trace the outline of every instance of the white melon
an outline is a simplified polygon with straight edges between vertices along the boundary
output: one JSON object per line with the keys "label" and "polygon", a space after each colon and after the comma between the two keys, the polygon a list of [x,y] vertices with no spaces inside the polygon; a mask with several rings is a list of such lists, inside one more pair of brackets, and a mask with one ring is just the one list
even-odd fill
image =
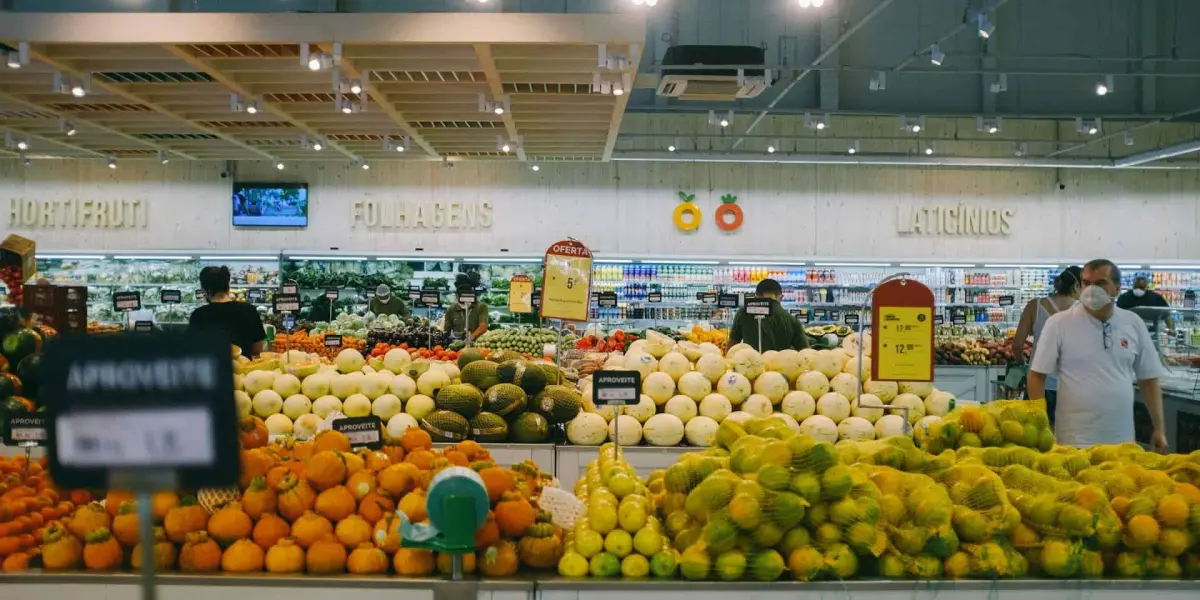
{"label": "white melon", "polygon": [[415,428],[419,427],[418,423],[416,418],[409,414],[401,412],[394,415],[387,420],[386,425],[386,431],[389,438],[396,439],[400,439],[408,428]]}
{"label": "white melon", "polygon": [[800,423],[801,432],[819,442],[825,442],[834,443],[838,441],[838,435],[837,424],[827,417],[817,414],[807,418]]}
{"label": "white melon", "polygon": [[840,356],[829,350],[821,350],[811,357],[811,368],[822,373],[827,378],[832,378],[842,370],[842,360]]}
{"label": "white melon", "polygon": [[252,411],[252,401],[250,396],[243,390],[235,390],[234,395],[238,417],[249,416]]}
{"label": "white melon", "polygon": [[728,398],[718,393],[710,394],[699,403],[699,411],[700,415],[708,418],[718,423],[724,420],[733,410],[732,405]]}
{"label": "white melon", "polygon": [[234,373],[234,391],[244,391],[244,376],[240,374]]}
{"label": "white melon", "polygon": [[642,425],[637,419],[631,416],[622,414],[617,416],[608,426],[608,440],[616,443],[621,446],[635,446],[641,443],[642,437]]}
{"label": "white melon", "polygon": [[[907,415],[909,424],[914,424],[926,416],[925,403],[917,396],[913,394],[900,394],[889,404],[893,407],[899,408],[903,407],[908,409]],[[903,414],[896,411],[892,411],[893,414]]]}
{"label": "white melon", "polygon": [[850,415],[850,405],[848,400],[843,394],[836,392],[828,392],[817,399],[816,408],[816,413],[828,418],[836,424]]}
{"label": "white melon", "polygon": [[674,380],[677,381],[686,374],[691,372],[692,365],[686,356],[678,352],[670,352],[659,359],[659,371],[668,375]]}
{"label": "white melon", "polygon": [[389,392],[389,388],[394,378],[379,373],[365,375],[360,384],[360,392],[370,400],[374,400]]}
{"label": "white melon", "polygon": [[423,395],[432,397],[436,397],[438,390],[451,385],[451,381],[447,374],[440,369],[431,368],[419,376],[416,383],[418,392]]}
{"label": "white melon", "polygon": [[301,416],[294,421],[293,426],[293,435],[297,440],[306,441],[313,439],[321,426],[323,421],[321,417],[315,414],[310,413]]}
{"label": "white melon", "polygon": [[301,381],[294,375],[289,373],[277,374],[272,383],[272,389],[282,397],[285,398],[297,394],[301,392]]}
{"label": "white melon", "polygon": [[698,415],[698,406],[696,401],[689,397],[684,395],[677,395],[668,400],[664,407],[664,412],[675,415],[678,418],[685,424],[691,419]]}
{"label": "white melon", "polygon": [[830,381],[821,371],[811,370],[800,375],[796,382],[796,390],[805,392],[814,398],[818,398],[830,390]]}
{"label": "white melon", "polygon": [[838,434],[839,440],[861,441],[872,440],[875,436],[875,430],[873,424],[866,419],[859,417],[852,416],[845,419],[838,424]]}
{"label": "white melon", "polygon": [[936,391],[932,382],[898,382],[899,393],[912,393],[924,399]]}
{"label": "white melon", "polygon": [[312,413],[323,419],[333,412],[341,412],[342,408],[342,402],[338,397],[331,395],[327,395],[319,398],[312,403]]}
{"label": "white melon", "polygon": [[871,394],[864,393],[851,402],[851,412],[853,416],[861,418],[873,423],[877,422],[885,413],[884,405],[879,398]]}
{"label": "white melon", "polygon": [[786,349],[776,353],[766,360],[768,370],[778,372],[784,376],[790,382],[794,382],[797,377],[803,372],[802,362],[803,362],[801,353],[792,349]]}
{"label": "white melon", "polygon": [[667,413],[653,415],[642,427],[642,437],[650,445],[663,447],[676,446],[683,440],[685,433],[685,425],[677,416]]}
{"label": "white melon", "polygon": [[908,435],[906,428],[907,424],[903,417],[895,414],[891,414],[881,417],[875,424],[876,439],[884,439],[895,436],[904,436]]}
{"label": "white melon", "polygon": [[282,412],[294,421],[304,414],[311,413],[311,401],[307,396],[300,394],[295,394],[285,398],[282,408]]}
{"label": "white melon", "polygon": [[654,357],[647,353],[638,351],[632,351],[626,354],[623,363],[624,369],[638,371],[644,381],[651,373],[658,371],[658,361]]}
{"label": "white melon", "polygon": [[753,393],[765,395],[773,405],[779,404],[790,388],[789,380],[781,373],[773,371],[766,371],[753,381]]}
{"label": "white melon", "polygon": [[333,362],[340,372],[344,373],[359,372],[366,364],[366,360],[358,350],[351,348],[341,350]]}
{"label": "white melon", "polygon": [[856,354],[846,361],[846,363],[843,368],[843,372],[861,379],[869,379],[871,371],[871,361],[870,357],[864,356],[860,362]]}
{"label": "white melon", "polygon": [[711,418],[704,416],[698,416],[688,422],[685,426],[685,436],[689,445],[697,447],[708,447],[712,446],[719,423]]}
{"label": "white melon", "polygon": [[361,393],[359,394],[354,394],[344,400],[342,407],[342,412],[348,417],[363,417],[371,414],[371,400]]}
{"label": "white melon", "polygon": [[435,400],[427,395],[417,394],[409,398],[404,404],[404,412],[412,416],[416,419],[421,419],[435,410],[436,406]]}
{"label": "white melon", "polygon": [[586,445],[597,446],[603,444],[607,437],[608,431],[608,424],[604,417],[596,413],[589,413],[581,412],[571,421],[567,424],[566,431],[568,440],[575,445]]}
{"label": "white melon", "polygon": [[720,356],[722,355],[722,350],[716,345],[710,342],[703,342],[698,346],[699,352],[706,354],[714,354]]}
{"label": "white melon", "polygon": [[317,398],[330,394],[331,376],[325,373],[318,373],[304,378],[301,383],[301,393],[310,398]]}
{"label": "white melon", "polygon": [[877,381],[871,380],[864,383],[863,388],[863,392],[873,394],[880,398],[880,400],[886,404],[890,404],[899,392],[897,383],[890,381]]}
{"label": "white melon", "polygon": [[799,423],[792,417],[784,413],[774,413],[767,418],[782,420],[793,433],[801,433]]}
{"label": "white melon", "polygon": [[702,373],[698,371],[692,371],[685,374],[679,378],[677,386],[679,393],[684,395],[696,402],[700,401],[712,391],[712,382]]}
{"label": "white melon", "polygon": [[243,387],[247,394],[251,396],[252,398],[260,392],[267,389],[271,389],[276,375],[274,371],[265,371],[257,370],[246,374],[243,380]]}
{"label": "white melon", "polygon": [[282,412],[283,400],[278,393],[270,389],[266,389],[255,394],[252,400],[252,409],[254,414],[260,418],[265,419],[271,415]]}
{"label": "white melon", "polygon": [[739,406],[740,410],[748,413],[756,417],[766,417],[773,413],[773,406],[769,398],[761,394],[752,394]]}
{"label": "white melon", "polygon": [[394,375],[389,385],[389,392],[397,397],[402,401],[406,401],[417,393],[417,384],[412,378],[405,374]]}
{"label": "white melon", "polygon": [[850,400],[858,396],[859,390],[859,382],[857,378],[852,375],[845,373],[837,373],[830,381],[830,389],[841,394]]}
{"label": "white melon", "polygon": [[752,346],[747,343],[743,342],[734,345],[728,348],[726,352],[727,357],[731,358],[737,353],[743,350],[754,350],[753,346]]}
{"label": "white melon", "polygon": [[385,369],[397,373],[403,372],[411,362],[411,356],[408,351],[400,348],[393,348],[386,353],[383,358],[383,365]]}
{"label": "white melon", "polygon": [[740,373],[729,371],[720,378],[717,383],[717,392],[729,399],[730,403],[734,406],[740,405],[752,392],[752,385],[749,379],[744,375]]}
{"label": "white melon", "polygon": [[450,380],[459,379],[462,373],[455,363],[449,362],[439,362],[434,364],[435,368],[440,368],[447,376]]}
{"label": "white melon", "polygon": [[652,398],[656,405],[661,405],[666,403],[675,393],[675,382],[669,374],[661,372],[654,372],[645,377],[642,382],[642,393]]}
{"label": "white melon", "polygon": [[705,353],[696,363],[696,370],[707,378],[712,383],[717,383],[721,376],[727,371],[728,367],[727,362],[719,354]]}
{"label": "white melon", "polygon": [[372,402],[371,414],[378,417],[385,422],[389,421],[394,415],[402,413],[402,402],[398,397],[392,394],[383,394],[374,399]]}
{"label": "white melon", "polygon": [[799,422],[815,414],[816,406],[816,402],[812,395],[803,391],[794,391],[787,394],[783,399],[780,406],[782,413],[790,416]]}
{"label": "white melon", "polygon": [[760,353],[751,348],[744,348],[735,353],[730,354],[730,364],[733,371],[742,375],[752,381],[756,379],[766,371],[766,364]]}
{"label": "white melon", "polygon": [[740,411],[735,411],[729,414],[722,422],[723,423],[727,421],[738,425],[744,428],[750,422],[756,419],[755,415],[745,411],[739,410]]}
{"label": "white melon", "polygon": [[331,377],[329,389],[330,394],[344,400],[350,396],[359,392],[359,378],[350,375],[336,374]]}
{"label": "white melon", "polygon": [[657,412],[657,405],[653,399],[646,394],[641,394],[638,404],[622,406],[621,413],[634,417],[640,423],[644,423]]}
{"label": "white melon", "polygon": [[293,433],[293,421],[287,416],[280,413],[276,413],[266,418],[265,424],[270,435],[288,435]]}
{"label": "white melon", "polygon": [[818,351],[812,348],[807,348],[799,351],[801,358],[801,373],[814,370],[813,362],[818,353]]}
{"label": "white melon", "polygon": [[[934,390],[925,398],[924,403],[926,414],[936,416],[944,416],[954,409],[956,402],[955,396],[951,393],[938,390]],[[919,394],[910,394],[912,395],[919,396]]]}

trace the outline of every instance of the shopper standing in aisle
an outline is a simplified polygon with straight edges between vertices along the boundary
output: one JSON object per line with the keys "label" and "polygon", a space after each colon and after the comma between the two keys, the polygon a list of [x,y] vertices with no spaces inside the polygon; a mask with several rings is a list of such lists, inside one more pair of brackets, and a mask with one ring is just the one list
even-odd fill
{"label": "shopper standing in aisle", "polygon": [[807,336],[803,326],[797,318],[784,309],[780,303],[783,295],[782,287],[776,280],[768,278],[758,282],[755,293],[756,297],[772,300],[770,313],[762,319],[761,328],[762,339],[760,345],[758,324],[755,317],[748,314],[744,305],[740,308],[733,321],[729,341],[730,346],[743,342],[763,352],[770,350],[778,351],[788,349],[801,350],[809,347]]}
{"label": "shopper standing in aisle", "polygon": [[376,296],[372,298],[368,304],[368,310],[377,316],[382,315],[396,315],[400,317],[406,318],[410,316],[409,310],[402,300],[391,295],[389,286],[385,284],[379,284],[376,289]]}
{"label": "shopper standing in aisle", "polygon": [[456,300],[447,310],[444,316],[444,330],[457,338],[461,338],[467,332],[466,341],[470,342],[485,333],[488,328],[488,305],[478,297],[472,305],[457,300],[461,294],[473,292],[477,289],[479,281],[479,275],[475,273],[463,274],[456,276]]}
{"label": "shopper standing in aisle", "polygon": [[[1012,355],[1021,364],[1026,364],[1027,359],[1031,360],[1035,353],[1045,325],[1050,316],[1070,308],[1078,299],[1081,288],[1081,267],[1071,266],[1063,270],[1054,280],[1054,290],[1048,297],[1031,299],[1022,312],[1016,332],[1012,342]],[[1055,415],[1058,377],[1047,374],[1044,385],[1047,410],[1052,427],[1055,420]],[[1034,339],[1033,347],[1029,357],[1024,355],[1024,345],[1031,333]]]}
{"label": "shopper standing in aisle", "polygon": [[1168,446],[1164,430],[1162,396],[1158,379],[1164,371],[1149,333],[1138,316],[1114,304],[1120,285],[1120,269],[1109,260],[1095,259],[1084,265],[1081,276],[1080,303],[1050,317],[1043,328],[1028,378],[1029,397],[1036,399],[1044,398],[1047,375],[1058,375],[1055,437],[1060,444],[1086,448],[1098,444],[1117,444],[1134,441],[1133,412],[1136,382],[1154,427],[1149,444],[1157,451],[1165,451]]}
{"label": "shopper standing in aisle", "polygon": [[209,303],[194,310],[189,319],[188,331],[223,331],[230,337],[231,341],[241,349],[242,356],[255,357],[263,351],[266,336],[260,316],[254,305],[234,300],[230,294],[230,272],[227,266],[207,266],[200,271],[200,283]]}
{"label": "shopper standing in aisle", "polygon": [[1117,307],[1133,311],[1146,321],[1152,332],[1158,333],[1158,323],[1160,319],[1165,321],[1169,330],[1174,331],[1173,323],[1168,312],[1155,310],[1149,311],[1138,311],[1139,308],[1169,308],[1169,303],[1161,294],[1148,289],[1148,279],[1144,276],[1138,276],[1133,280],[1132,288],[1119,296],[1117,300]]}

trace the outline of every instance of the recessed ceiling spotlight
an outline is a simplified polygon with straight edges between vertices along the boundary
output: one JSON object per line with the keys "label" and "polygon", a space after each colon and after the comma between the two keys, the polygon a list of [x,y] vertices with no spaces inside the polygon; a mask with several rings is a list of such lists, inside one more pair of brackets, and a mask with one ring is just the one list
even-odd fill
{"label": "recessed ceiling spotlight", "polygon": [[878,71],[875,77],[872,78],[869,83],[869,89],[872,91],[882,91],[886,90],[887,78],[887,73],[884,71]]}
{"label": "recessed ceiling spotlight", "polygon": [[536,163],[531,166],[531,168],[534,172],[535,170],[535,172],[540,170],[540,166]]}
{"label": "recessed ceiling spotlight", "polygon": [[60,131],[69,137],[77,134],[77,129],[73,121],[66,119],[60,119]]}
{"label": "recessed ceiling spotlight", "polygon": [[678,144],[678,140],[675,140],[669,144],[667,148],[669,152],[674,152],[677,150]]}
{"label": "recessed ceiling spotlight", "polygon": [[1077,133],[1085,133],[1089,135],[1095,135],[1099,133],[1101,129],[1101,118],[1089,119],[1085,119],[1081,118],[1076,118],[1076,129]]}
{"label": "recessed ceiling spotlight", "polygon": [[312,144],[312,149],[315,151],[319,151],[323,150],[323,146],[320,141],[314,141]]}
{"label": "recessed ceiling spotlight", "polygon": [[259,108],[258,102],[259,101],[255,100],[248,103],[245,109],[246,113],[253,115],[258,113],[260,109]]}
{"label": "recessed ceiling spotlight", "polygon": [[860,141],[855,139],[849,148],[848,148],[847,152],[852,155],[856,154],[860,152]]}
{"label": "recessed ceiling spotlight", "polygon": [[980,12],[977,17],[977,27],[979,38],[988,39],[995,33],[995,25],[991,23],[987,16],[984,12]]}
{"label": "recessed ceiling spotlight", "polygon": [[768,144],[767,148],[767,152],[771,154],[775,153],[777,151],[779,144],[779,140],[771,140]]}
{"label": "recessed ceiling spotlight", "polygon": [[71,86],[70,91],[71,95],[77,98],[81,98],[86,96],[86,90],[81,84],[77,83]]}
{"label": "recessed ceiling spotlight", "polygon": [[503,115],[505,112],[504,106],[496,105],[493,110],[496,115]]}
{"label": "recessed ceiling spotlight", "polygon": [[931,146],[927,146],[924,150],[924,154],[927,155],[933,155],[934,153],[934,148]]}
{"label": "recessed ceiling spotlight", "polygon": [[1025,157],[1028,153],[1028,143],[1022,142],[1018,144],[1014,153],[1018,157]]}
{"label": "recessed ceiling spotlight", "polygon": [[914,119],[910,119],[904,115],[899,115],[899,121],[900,129],[912,133],[920,133],[925,127],[925,117],[921,116]]}
{"label": "recessed ceiling spotlight", "polygon": [[941,49],[939,44],[936,43],[931,45],[930,50],[930,62],[935,66],[941,66],[943,63],[945,58],[945,54]]}
{"label": "recessed ceiling spotlight", "polygon": [[29,149],[30,145],[26,139],[21,139],[16,142],[16,146],[18,150],[23,151]]}
{"label": "recessed ceiling spotlight", "polygon": [[804,113],[804,123],[807,128],[813,129],[819,131],[826,129],[829,125],[829,116],[825,115],[814,117],[808,113]]}
{"label": "recessed ceiling spotlight", "polygon": [[362,84],[360,80],[351,80],[349,88],[350,92],[354,94],[358,94],[362,93],[363,89]]}
{"label": "recessed ceiling spotlight", "polygon": [[369,170],[370,169],[370,165],[366,160],[365,158],[359,158],[358,163],[361,169],[365,170]]}
{"label": "recessed ceiling spotlight", "polygon": [[1112,75],[1105,75],[1103,80],[1097,83],[1095,87],[1095,93],[1099,96],[1104,96],[1114,91],[1114,83]]}
{"label": "recessed ceiling spotlight", "polygon": [[285,169],[285,166],[283,162],[277,162],[275,166],[277,170],[281,170],[281,171]]}

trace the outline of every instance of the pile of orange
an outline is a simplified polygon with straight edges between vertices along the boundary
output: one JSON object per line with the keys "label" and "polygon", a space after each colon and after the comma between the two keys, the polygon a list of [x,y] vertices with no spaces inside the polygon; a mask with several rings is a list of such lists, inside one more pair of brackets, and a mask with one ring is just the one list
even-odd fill
{"label": "pile of orange", "polygon": [[28,462],[25,456],[0,458],[0,555],[3,570],[8,572],[24,570],[39,552],[39,538],[45,525],[72,513],[75,506],[73,502],[87,502],[91,497],[85,492],[73,492],[66,498],[62,498],[51,482],[45,470],[45,458]]}

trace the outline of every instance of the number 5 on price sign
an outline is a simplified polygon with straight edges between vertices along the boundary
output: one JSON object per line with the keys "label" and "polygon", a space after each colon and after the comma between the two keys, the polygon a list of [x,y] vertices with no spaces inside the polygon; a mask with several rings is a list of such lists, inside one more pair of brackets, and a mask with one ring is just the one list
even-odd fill
{"label": "number 5 on price sign", "polygon": [[592,255],[589,249],[580,242],[568,239],[554,244],[548,249],[545,255],[540,314],[541,318],[558,319],[569,321],[586,321],[588,317],[590,294],[590,282],[592,270]]}

